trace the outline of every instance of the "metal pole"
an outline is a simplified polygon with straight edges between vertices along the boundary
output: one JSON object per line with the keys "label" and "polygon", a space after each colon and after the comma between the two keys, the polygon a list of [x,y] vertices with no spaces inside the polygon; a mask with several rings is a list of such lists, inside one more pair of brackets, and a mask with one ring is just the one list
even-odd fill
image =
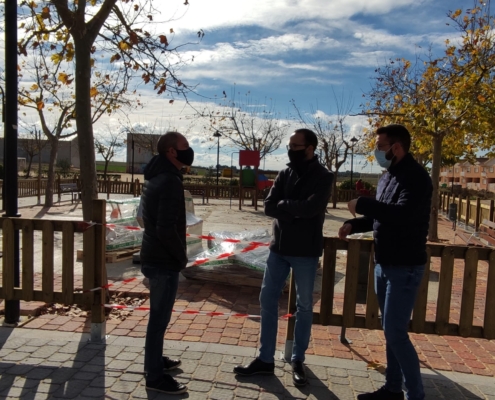
{"label": "metal pole", "polygon": [[350,182],[351,190],[353,190],[353,153],[353,147],[355,146],[352,146],[351,155],[351,165]]}
{"label": "metal pole", "polygon": [[[11,0],[5,1],[5,107],[4,142],[5,156],[4,161],[5,203],[6,217],[19,217],[17,198],[18,193],[17,164],[17,134],[18,116],[17,103],[18,87],[17,62],[17,44],[18,40],[17,36],[17,1]],[[20,300],[7,300],[5,303],[5,323],[10,324],[18,324],[20,316]],[[20,284],[19,255],[19,230],[14,230],[14,263],[13,267],[14,277],[14,286],[19,288]]]}
{"label": "metal pole", "polygon": [[230,187],[230,207],[231,209],[232,201],[232,187],[233,169],[233,156],[234,154],[238,154],[240,152],[232,152],[231,155],[231,168]]}
{"label": "metal pole", "polygon": [[217,168],[216,185],[217,188],[216,193],[217,191],[216,195],[218,199],[219,193],[219,166],[220,168],[219,161],[219,140],[220,136],[218,136],[217,139]]}
{"label": "metal pole", "polygon": [[131,166],[131,188],[133,194],[134,192],[134,150],[135,146],[134,143],[133,133],[131,133],[131,147],[132,151]]}

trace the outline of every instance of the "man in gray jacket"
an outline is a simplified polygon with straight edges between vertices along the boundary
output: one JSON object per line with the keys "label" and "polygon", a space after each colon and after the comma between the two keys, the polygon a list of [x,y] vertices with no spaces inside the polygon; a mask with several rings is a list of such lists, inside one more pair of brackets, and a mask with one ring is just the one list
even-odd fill
{"label": "man in gray jacket", "polygon": [[146,375],[146,388],[168,394],[180,394],[187,391],[187,387],[163,372],[176,368],[181,364],[180,360],[173,360],[163,356],[163,343],[165,331],[170,320],[178,287],[180,269],[184,269],[188,261],[186,250],[186,221],[184,192],[180,170],[183,166],[190,166],[194,158],[194,153],[184,136],[176,132],[168,132],[159,139],[157,147],[159,154],[152,158],[144,172],[145,182],[142,197],[144,232],[140,256],[143,274],[149,279],[150,291],[150,313],[146,335],[144,364]]}

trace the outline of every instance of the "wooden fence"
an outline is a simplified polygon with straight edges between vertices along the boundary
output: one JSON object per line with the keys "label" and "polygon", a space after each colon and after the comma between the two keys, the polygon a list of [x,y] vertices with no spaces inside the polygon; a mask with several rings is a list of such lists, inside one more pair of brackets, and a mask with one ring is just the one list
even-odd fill
{"label": "wooden fence", "polygon": [[[3,258],[1,298],[8,300],[55,302],[66,304],[81,304],[91,307],[92,336],[102,338],[105,333],[104,299],[106,295],[105,290],[88,293],[89,289],[105,286],[106,281],[105,258],[105,221],[106,201],[94,200],[92,221],[97,223],[90,226],[82,221],[50,220],[15,218],[1,218],[3,234]],[[495,251],[489,248],[427,244],[428,260],[410,326],[411,331],[421,333],[495,339]],[[348,242],[334,238],[325,238],[322,274],[322,287],[319,311],[314,311],[313,324],[341,326],[344,338],[346,328],[381,329],[377,300],[374,293],[373,264],[373,243],[369,240],[352,240]],[[76,292],[74,285],[74,241],[76,233],[83,233],[83,291]],[[62,281],[60,289],[55,287],[54,269],[55,232],[62,232]],[[14,268],[16,231],[22,232],[20,284],[15,283]],[[347,250],[346,266],[339,267],[345,281],[342,292],[336,293],[335,287],[338,262],[337,251]],[[37,260],[34,256],[34,231],[42,232],[42,256]],[[292,279],[289,297],[289,313],[295,313],[295,291]],[[361,280],[363,273],[368,278],[364,288],[364,304],[357,304],[358,295],[363,286]],[[292,340],[294,318],[288,318],[287,342]],[[41,263],[41,284],[35,281],[35,264]],[[438,276],[433,300],[432,295],[434,276]],[[92,329],[97,325],[101,329]]]}
{"label": "wooden fence", "polygon": [[[100,324],[104,329],[105,317],[103,304],[106,294],[104,289],[94,292],[82,292],[97,287],[102,287],[106,282],[105,255],[105,232],[106,204],[105,200],[94,200],[92,221],[98,223],[90,226],[82,221],[49,220],[18,218],[0,218],[3,232],[2,285],[0,289],[0,298],[7,300],[42,301],[48,303],[55,302],[65,304],[81,304],[91,309],[91,324]],[[83,291],[75,292],[74,281],[74,241],[76,233],[83,233]],[[62,277],[61,288],[55,288],[54,270],[55,232],[62,232]],[[15,273],[14,269],[16,254],[15,235],[22,231],[20,276],[19,286],[15,285]],[[42,254],[41,259],[34,260],[34,231],[40,231],[42,236]],[[41,288],[34,278],[35,264],[41,263]],[[97,331],[96,335],[102,337]]]}
{"label": "wooden fence", "polygon": [[[495,250],[488,248],[427,244],[428,260],[414,309],[410,327],[411,332],[419,333],[495,339]],[[373,241],[367,240],[352,240],[348,242],[335,238],[325,238],[322,274],[322,286],[319,312],[314,312],[312,324],[331,325],[342,327],[341,341],[345,338],[345,328],[381,329],[378,304],[374,289]],[[347,250],[347,259],[345,269],[345,284],[343,296],[343,304],[336,305],[335,284],[338,250]],[[360,286],[358,278],[363,269],[368,278],[365,287],[365,304],[357,304],[357,297]],[[292,315],[296,310],[295,281],[291,278],[288,311]],[[288,348],[292,343],[295,318],[291,317],[288,321],[286,341],[286,353],[290,352]],[[454,271],[458,274],[463,274],[461,289],[454,287]],[[432,277],[438,275],[438,289],[433,291]],[[366,252],[370,255],[364,266],[361,252]],[[477,277],[480,269],[486,272],[486,277]],[[440,263],[433,267],[432,258],[438,258]],[[428,300],[429,290],[437,298]]]}
{"label": "wooden fence", "polygon": [[477,230],[484,219],[485,219],[491,222],[495,222],[494,216],[495,204],[495,200],[482,200],[478,198],[473,199],[469,198],[463,198],[459,195],[455,195],[449,192],[440,192],[439,209],[447,214],[451,202],[457,204],[457,220],[473,227]]}
{"label": "wooden fence", "polygon": [[[107,180],[97,180],[97,187],[98,193],[106,193],[108,199],[111,194],[131,194],[134,196],[141,196],[143,185],[137,178],[134,182],[126,182],[107,179]],[[239,199],[239,186],[218,185],[218,189],[216,185],[200,185],[184,184],[185,189],[193,192],[204,191],[205,199],[214,198],[221,198],[225,199],[232,198]],[[47,180],[43,179],[39,181],[36,179],[18,179],[18,197],[37,197],[39,192],[40,196],[46,195],[46,188]],[[347,202],[359,196],[355,190],[338,190],[337,193],[338,198],[338,202]],[[80,179],[69,178],[67,179],[57,178],[55,182],[54,195],[60,194],[60,183],[77,183],[80,188],[81,184]],[[254,194],[254,188],[244,188],[242,195],[242,199],[252,199]],[[259,189],[257,199],[263,199],[263,191]],[[0,195],[2,187],[2,180],[0,180]]]}

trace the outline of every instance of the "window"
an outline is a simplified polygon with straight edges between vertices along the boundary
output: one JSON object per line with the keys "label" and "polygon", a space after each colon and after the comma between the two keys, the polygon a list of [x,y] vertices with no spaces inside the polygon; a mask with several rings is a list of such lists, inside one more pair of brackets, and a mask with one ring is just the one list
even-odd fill
{"label": "window", "polygon": [[486,184],[486,179],[483,179],[483,182],[481,183]]}
{"label": "window", "polygon": [[459,169],[457,168],[455,168],[455,173],[458,173],[459,171]]}
{"label": "window", "polygon": [[477,167],[475,167],[474,172],[477,173],[479,172],[479,168]]}
{"label": "window", "polygon": [[493,167],[490,167],[489,172],[492,173],[493,171]]}
{"label": "window", "polygon": [[468,173],[471,172],[471,168],[469,167],[467,167],[467,171]]}

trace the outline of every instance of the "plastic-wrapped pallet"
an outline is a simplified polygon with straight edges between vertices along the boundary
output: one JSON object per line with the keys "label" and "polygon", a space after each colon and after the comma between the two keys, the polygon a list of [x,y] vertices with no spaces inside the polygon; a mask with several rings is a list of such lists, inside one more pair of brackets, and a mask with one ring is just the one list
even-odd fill
{"label": "plastic-wrapped pallet", "polygon": [[[220,231],[222,232],[210,232],[209,235],[217,239],[208,241],[208,250],[201,253],[190,259],[192,261],[207,258],[211,260],[196,266],[189,267],[182,271],[183,275],[188,278],[205,280],[235,285],[260,287],[266,265],[266,261],[268,257],[269,251],[267,246],[263,246],[247,252],[230,256],[219,260],[214,260],[219,256],[223,254],[246,248],[250,242],[257,242],[268,243],[270,239],[269,231],[260,229],[260,230],[237,232]],[[242,240],[241,243],[224,242],[225,239],[231,239]]]}
{"label": "plastic-wrapped pallet", "polygon": [[[193,199],[189,191],[184,191],[186,214],[186,233],[194,235],[202,235],[203,227],[203,220],[197,217],[194,213],[194,206]],[[186,237],[187,255],[189,258],[194,256],[203,251],[202,239],[190,237]],[[133,263],[139,263],[140,259],[139,254],[135,254],[133,258]],[[141,216],[141,211],[138,206],[136,212],[137,221]],[[140,197],[138,197],[138,205],[140,204]],[[142,245],[140,241],[138,245]],[[141,239],[142,237],[142,230],[141,232]]]}
{"label": "plastic-wrapped pallet", "polygon": [[107,225],[114,225],[112,226],[107,226],[106,233],[106,250],[111,251],[141,246],[143,232],[136,219],[140,198],[138,197],[122,200],[106,200],[106,219]]}

